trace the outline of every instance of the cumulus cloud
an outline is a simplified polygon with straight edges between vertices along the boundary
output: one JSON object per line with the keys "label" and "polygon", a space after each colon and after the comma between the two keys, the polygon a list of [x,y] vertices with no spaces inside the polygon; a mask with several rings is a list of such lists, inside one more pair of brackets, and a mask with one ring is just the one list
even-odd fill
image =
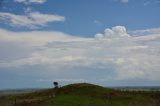
{"label": "cumulus cloud", "polygon": [[32,28],[30,29],[38,28],[42,26],[46,26],[48,23],[60,21],[61,22],[65,21],[65,17],[63,16],[51,14],[44,14],[37,12],[30,12],[25,15],[17,15],[12,13],[4,12],[0,12],[0,20],[2,20],[11,25],[12,26],[23,27]]}
{"label": "cumulus cloud", "polygon": [[[6,30],[1,29],[0,32],[1,33],[0,38],[0,48],[1,52],[0,59],[0,68],[10,68],[14,69],[16,67],[21,67],[21,69],[26,66],[31,66],[33,67],[42,66],[49,70],[47,75],[63,75],[63,73],[71,73],[67,77],[84,78],[93,77],[97,79],[105,79],[110,75],[112,80],[126,80],[143,79],[160,81],[160,70],[159,72],[160,66],[159,67],[160,59],[160,32],[156,34],[153,34],[145,36],[132,36],[127,33],[125,27],[117,26],[110,29],[105,30],[105,32],[96,36],[98,39],[93,38],[89,38],[77,37],[70,35],[64,33],[51,31],[51,32],[40,31],[24,32],[14,32]],[[92,76],[86,76],[91,74],[92,72]],[[4,53],[2,52],[8,50]]]}
{"label": "cumulus cloud", "polygon": [[42,4],[46,2],[48,0],[14,0],[15,2],[27,4],[33,3],[38,4]]}
{"label": "cumulus cloud", "polygon": [[97,33],[95,36],[96,39],[103,39],[104,37],[104,35],[100,33]]}
{"label": "cumulus cloud", "polygon": [[129,37],[130,36],[127,32],[125,27],[123,26],[116,26],[114,27],[110,28],[112,29],[109,28],[105,29],[103,34],[102,34],[99,33],[94,36],[97,38],[112,38],[110,39],[114,38],[125,37]]}

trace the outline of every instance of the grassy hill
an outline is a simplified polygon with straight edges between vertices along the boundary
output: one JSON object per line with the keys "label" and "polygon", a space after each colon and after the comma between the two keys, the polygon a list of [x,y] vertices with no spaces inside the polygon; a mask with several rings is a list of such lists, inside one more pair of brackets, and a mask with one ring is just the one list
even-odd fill
{"label": "grassy hill", "polygon": [[142,91],[122,91],[114,90],[96,85],[84,83],[80,83],[78,84],[72,84],[56,89],[48,89],[35,91],[31,93],[26,93],[10,95],[0,97],[0,106],[160,106],[160,92]]}

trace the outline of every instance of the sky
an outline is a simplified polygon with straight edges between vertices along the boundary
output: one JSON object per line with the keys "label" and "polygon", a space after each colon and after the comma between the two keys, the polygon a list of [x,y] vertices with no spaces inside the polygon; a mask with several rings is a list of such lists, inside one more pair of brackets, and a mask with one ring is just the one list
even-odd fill
{"label": "sky", "polygon": [[160,0],[0,0],[0,89],[34,88],[53,87],[52,81],[58,81],[60,85],[83,82],[98,84],[104,86],[160,86],[160,20]]}

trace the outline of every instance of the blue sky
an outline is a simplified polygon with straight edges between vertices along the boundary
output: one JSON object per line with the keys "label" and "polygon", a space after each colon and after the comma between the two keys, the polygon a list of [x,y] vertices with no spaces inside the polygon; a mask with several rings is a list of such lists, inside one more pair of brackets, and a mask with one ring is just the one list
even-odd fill
{"label": "blue sky", "polygon": [[[128,0],[130,1],[124,3],[120,0],[86,0],[88,1],[80,0],[71,0],[67,1],[63,0],[49,0],[43,4],[38,5],[38,4],[33,3],[27,4],[19,3],[12,1],[8,0],[10,1],[5,0],[5,1],[6,2],[2,3],[3,7],[1,7],[1,12],[10,12],[18,15],[19,14],[24,14],[25,9],[30,8],[33,10],[31,11],[37,11],[42,13],[51,14],[56,14],[64,16],[66,19],[66,21],[61,23],[57,22],[58,23],[51,23],[46,27],[39,28],[39,30],[56,30],[65,32],[70,34],[84,36],[82,35],[88,36],[92,36],[96,33],[103,31],[104,29],[108,27],[112,27],[117,25],[121,25],[125,26],[130,30],[145,29],[159,27],[160,22],[159,24],[160,14],[159,15],[160,5],[158,1],[159,0]],[[1,23],[1,27],[4,27],[8,29],[17,30],[24,30],[24,28],[18,28],[8,27],[8,25],[4,25],[2,21]]]}
{"label": "blue sky", "polygon": [[160,57],[159,53],[160,48],[159,44],[160,36],[160,21],[159,23],[160,15],[160,0],[1,0],[0,5],[0,81],[0,89],[11,88],[21,88],[28,87],[26,88],[39,87],[51,87],[54,80],[60,81],[61,85],[76,82],[88,82],[95,83],[106,86],[135,86],[133,85],[141,86],[145,85],[149,86],[156,85],[160,85],[160,73],[159,69]]}

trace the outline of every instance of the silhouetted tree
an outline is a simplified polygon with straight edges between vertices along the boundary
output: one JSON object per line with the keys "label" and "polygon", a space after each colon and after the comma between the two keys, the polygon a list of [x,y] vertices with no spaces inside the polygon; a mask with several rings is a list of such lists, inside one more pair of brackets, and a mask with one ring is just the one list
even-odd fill
{"label": "silhouetted tree", "polygon": [[58,88],[58,82],[53,82],[54,87],[57,88]]}

